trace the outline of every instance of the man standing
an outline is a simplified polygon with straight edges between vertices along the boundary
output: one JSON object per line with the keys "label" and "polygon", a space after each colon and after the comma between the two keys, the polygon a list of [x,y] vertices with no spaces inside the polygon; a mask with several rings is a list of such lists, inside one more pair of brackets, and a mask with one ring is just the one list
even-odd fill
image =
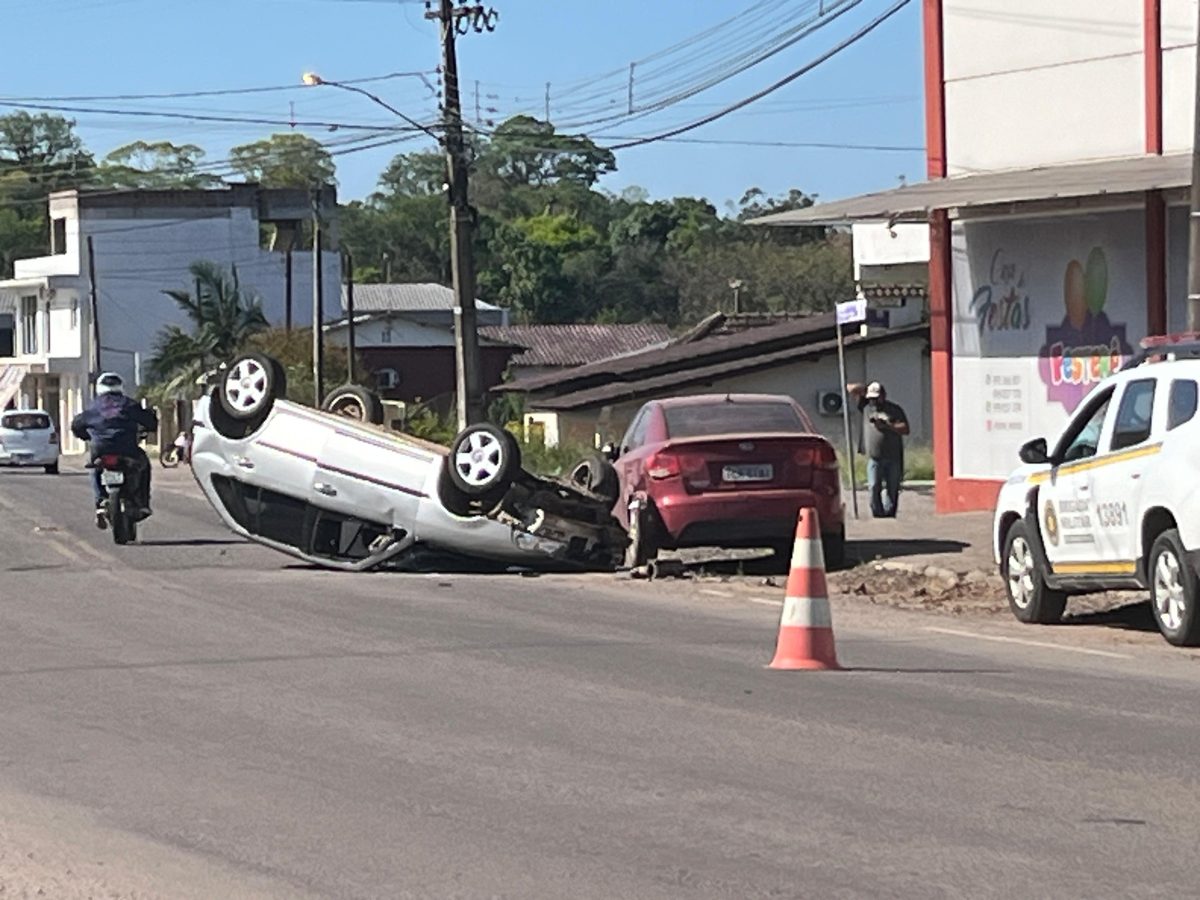
{"label": "man standing", "polygon": [[903,453],[903,437],[909,434],[910,428],[904,411],[899,405],[888,400],[885,388],[880,382],[873,381],[864,388],[860,383],[847,385],[848,394],[857,401],[859,411],[863,413],[863,424],[859,452],[867,456],[867,479],[870,493],[872,514],[875,518],[896,517],[899,491],[904,468]]}

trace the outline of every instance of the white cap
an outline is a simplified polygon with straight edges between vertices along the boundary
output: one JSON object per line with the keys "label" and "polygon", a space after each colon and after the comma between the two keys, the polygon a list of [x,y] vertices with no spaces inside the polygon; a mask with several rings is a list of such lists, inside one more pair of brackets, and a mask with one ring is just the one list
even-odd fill
{"label": "white cap", "polygon": [[865,394],[866,398],[871,399],[880,397],[883,393],[884,389],[881,383],[877,381],[873,381],[867,386]]}
{"label": "white cap", "polygon": [[123,380],[119,374],[112,372],[104,372],[96,379],[96,391],[97,395],[123,393]]}

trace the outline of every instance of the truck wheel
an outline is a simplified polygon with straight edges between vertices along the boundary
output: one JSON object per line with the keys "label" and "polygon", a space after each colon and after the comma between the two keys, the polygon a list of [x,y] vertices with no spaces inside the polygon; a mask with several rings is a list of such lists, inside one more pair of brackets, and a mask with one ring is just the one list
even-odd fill
{"label": "truck wheel", "polygon": [[1166,640],[1175,646],[1195,646],[1200,644],[1200,618],[1196,606],[1200,597],[1196,575],[1188,565],[1177,529],[1169,529],[1161,534],[1153,543],[1149,559],[1148,572],[1151,591],[1151,605],[1157,625]]}
{"label": "truck wheel", "polygon": [[1017,619],[1025,623],[1042,624],[1053,624],[1060,621],[1065,610],[1067,596],[1064,592],[1052,589],[1047,586],[1032,549],[1027,527],[1024,521],[1016,521],[1007,533],[1001,563],[1001,571],[1010,608]]}

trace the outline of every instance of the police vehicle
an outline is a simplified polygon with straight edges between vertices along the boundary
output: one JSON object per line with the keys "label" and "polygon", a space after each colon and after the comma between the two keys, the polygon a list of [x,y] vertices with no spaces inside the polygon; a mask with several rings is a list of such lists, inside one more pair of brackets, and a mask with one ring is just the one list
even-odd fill
{"label": "police vehicle", "polygon": [[1068,596],[1109,590],[1148,589],[1156,623],[1167,641],[1178,646],[1200,646],[1200,419],[1197,415],[1200,388],[1200,334],[1150,339],[1118,372],[1099,382],[1076,411],[1060,437],[1050,446],[1043,437],[1027,442],[1019,451],[1023,465],[1012,473],[1000,492],[994,522],[994,550],[1013,614],[1026,623],[1055,623],[1062,617]]}

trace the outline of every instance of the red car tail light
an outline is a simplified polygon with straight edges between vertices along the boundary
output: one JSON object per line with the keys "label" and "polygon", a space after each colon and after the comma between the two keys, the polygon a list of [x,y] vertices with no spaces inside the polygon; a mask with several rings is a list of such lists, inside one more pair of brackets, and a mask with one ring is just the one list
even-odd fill
{"label": "red car tail light", "polygon": [[680,472],[679,458],[670,453],[657,453],[648,461],[646,470],[647,474],[651,479],[660,480],[678,476]]}
{"label": "red car tail light", "polygon": [[703,455],[695,453],[685,453],[666,451],[661,451],[649,459],[646,471],[650,479],[661,480],[681,476],[687,481],[699,487],[705,486],[710,482],[707,461]]}
{"label": "red car tail light", "polygon": [[100,462],[103,467],[108,468],[115,468],[119,466],[120,460],[120,456],[113,454],[109,454],[100,456]]}

